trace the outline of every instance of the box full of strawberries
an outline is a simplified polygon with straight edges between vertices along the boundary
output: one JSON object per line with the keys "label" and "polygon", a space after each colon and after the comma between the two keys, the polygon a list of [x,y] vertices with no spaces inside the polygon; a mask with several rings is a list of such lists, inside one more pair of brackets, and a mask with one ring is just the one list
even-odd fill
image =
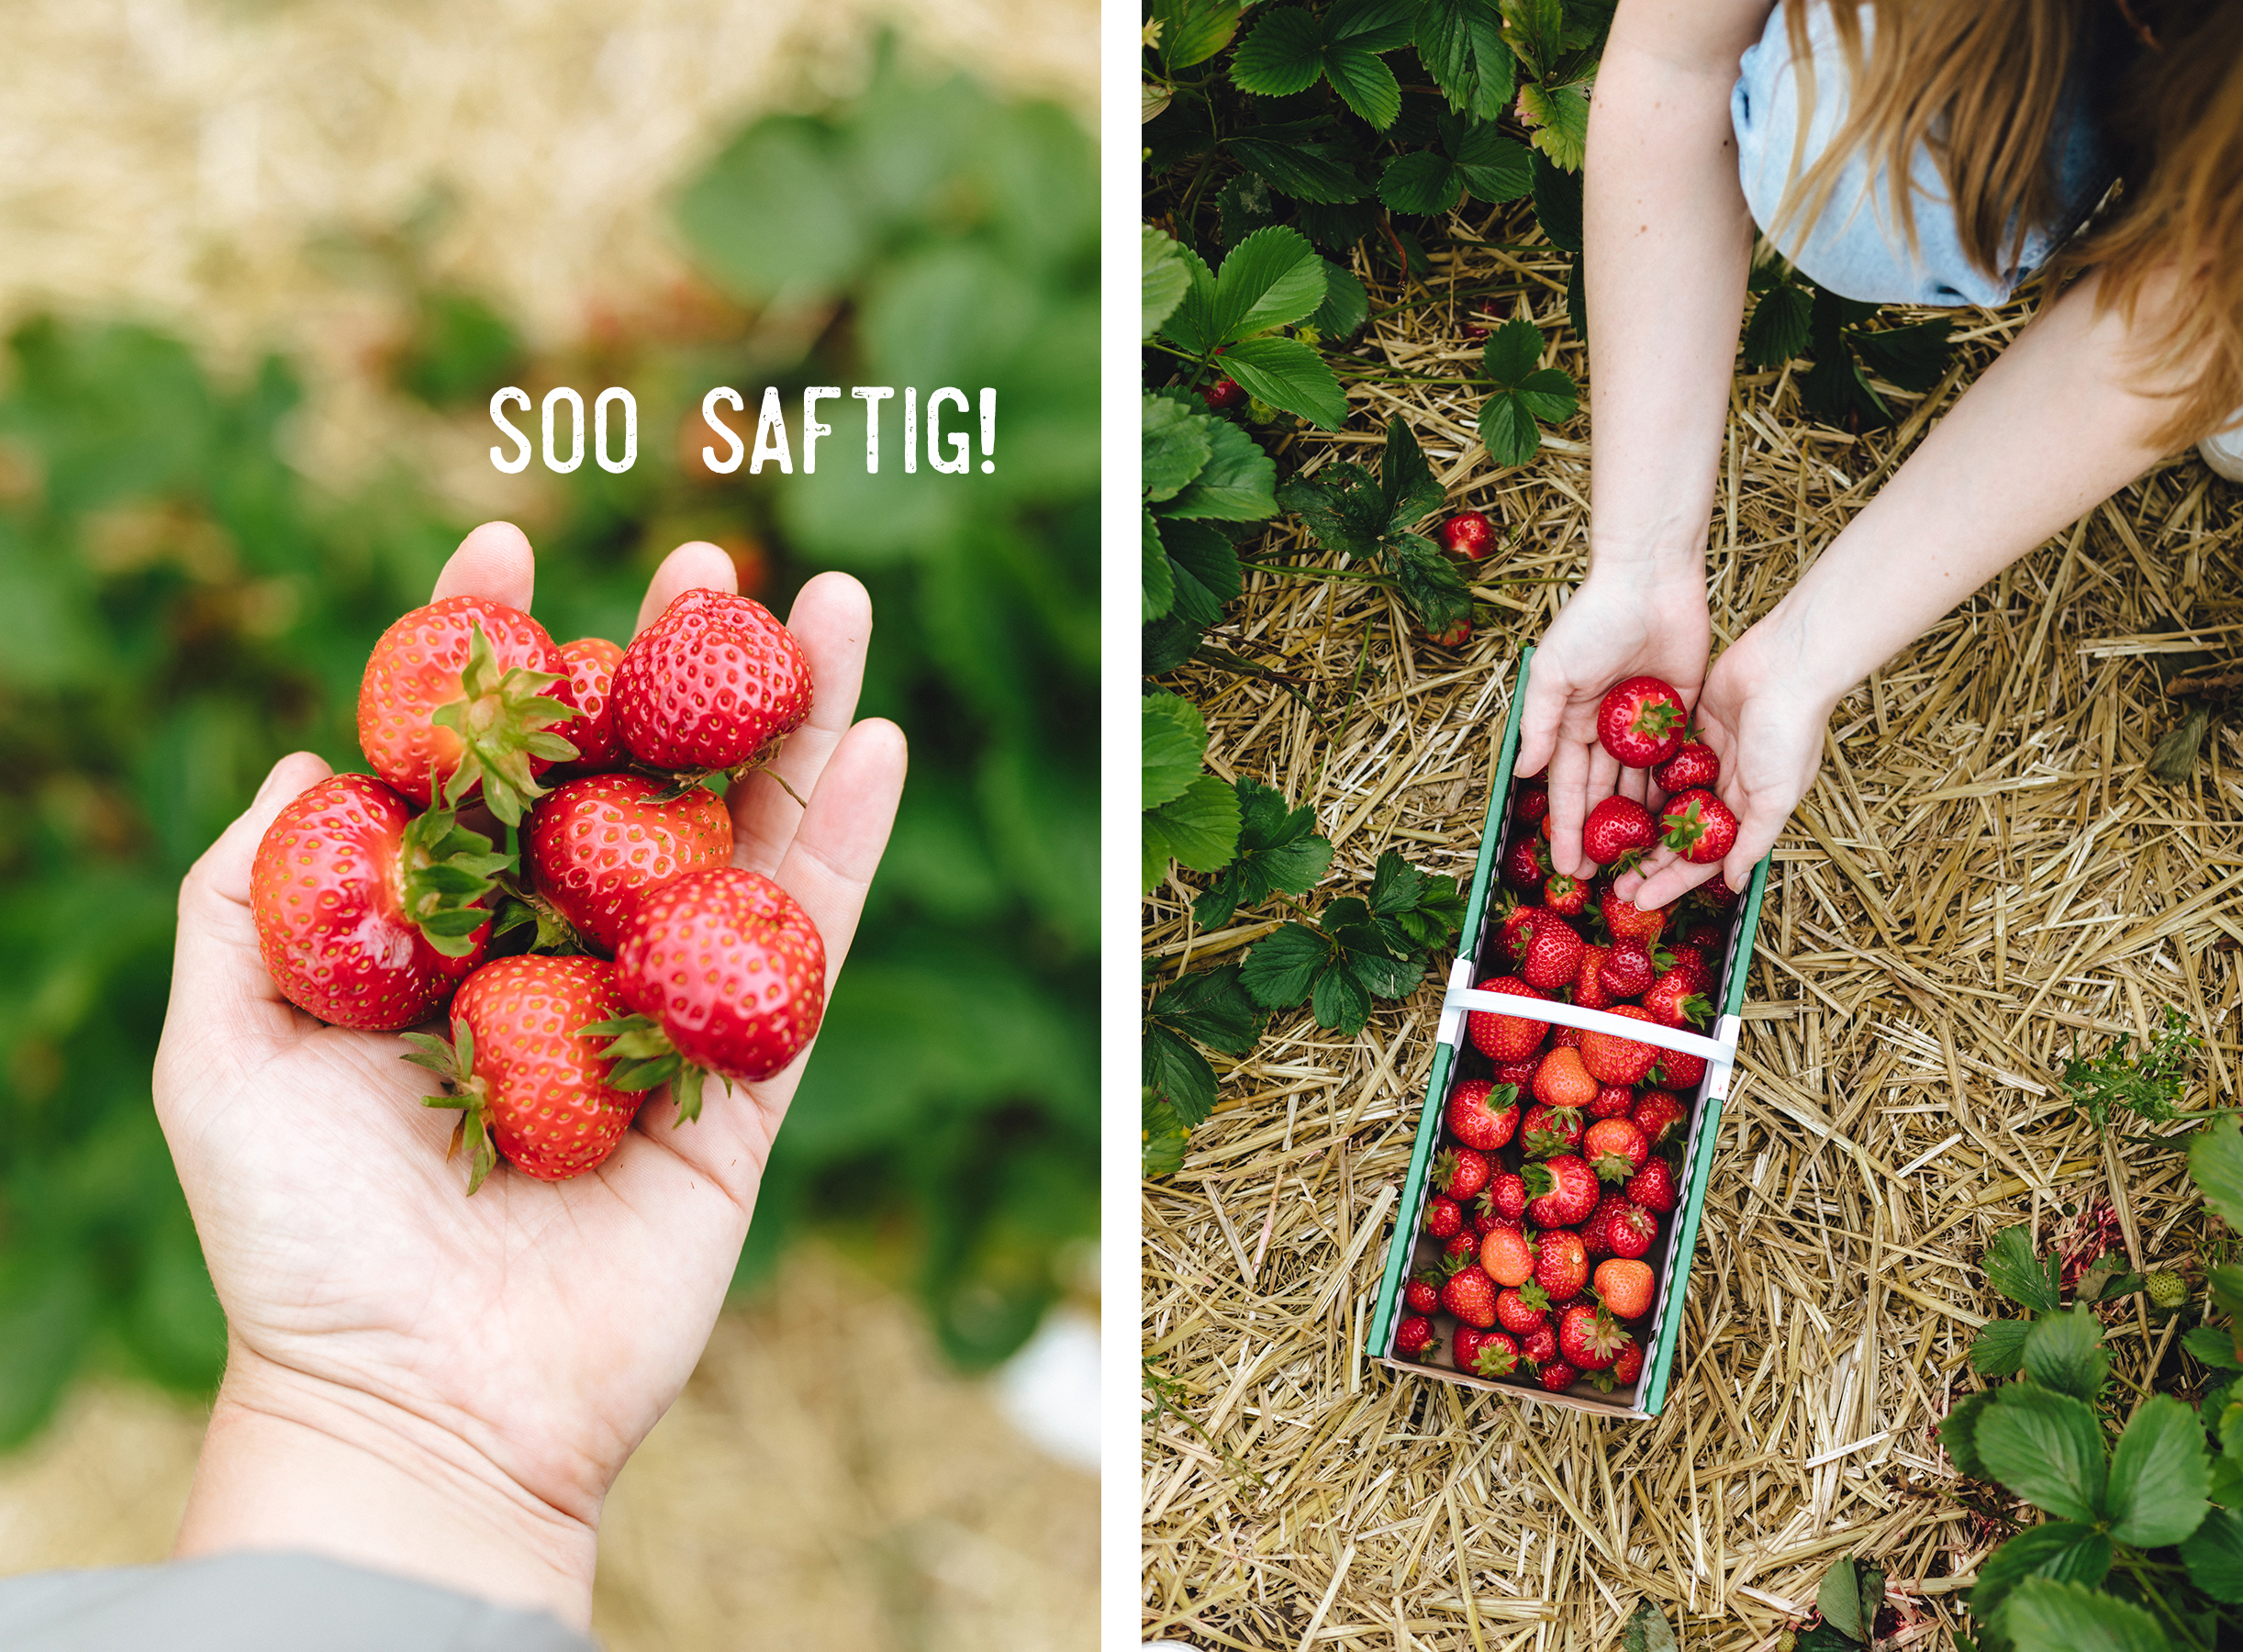
{"label": "box full of strawberries", "polygon": [[1615,686],[1600,709],[1600,739],[1624,765],[1649,770],[1658,811],[1623,797],[1598,805],[1584,826],[1584,847],[1601,872],[1587,883],[1554,873],[1547,852],[1547,792],[1539,780],[1512,778],[1531,650],[1522,658],[1417,1132],[1367,1339],[1369,1356],[1398,1368],[1613,1415],[1656,1416],[1667,1400],[1696,1234],[1739,1034],[1746,981],[1769,865],[1763,860],[1742,892],[1716,878],[1660,910],[1643,910],[1615,895],[1610,880],[1661,842],[1699,864],[1719,860],[1734,842],[1735,821],[1714,794],[1717,756],[1688,733],[1686,709],[1671,686],[1646,676]]}

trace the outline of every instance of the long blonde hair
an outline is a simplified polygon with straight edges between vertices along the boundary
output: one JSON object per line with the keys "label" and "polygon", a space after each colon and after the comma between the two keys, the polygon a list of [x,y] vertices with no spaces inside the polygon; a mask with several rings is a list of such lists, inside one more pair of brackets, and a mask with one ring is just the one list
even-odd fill
{"label": "long blonde hair", "polygon": [[[2049,261],[2050,286],[2091,271],[2101,278],[2096,302],[2134,322],[2146,299],[2177,278],[2188,296],[2163,303],[2159,327],[2140,363],[2140,379],[2175,405],[2156,440],[2176,448],[2208,433],[2243,407],[2243,4],[2209,0],[1865,0],[1874,22],[1867,39],[1856,0],[1833,0],[1828,11],[1854,87],[1846,117],[1831,144],[1787,194],[1784,219],[1811,222],[1827,206],[1846,162],[1858,152],[1886,170],[1902,232],[1915,237],[1909,160],[1928,146],[1949,192],[1963,252],[1989,274],[2014,264],[2025,229],[2049,222],[2061,207],[2050,140],[2092,24],[2141,46],[2111,100],[2112,135],[2122,162],[2121,185],[2104,211]],[[1782,0],[1794,59],[1809,58],[1809,0]],[[1812,77],[1802,74],[1802,129],[1812,112]]]}

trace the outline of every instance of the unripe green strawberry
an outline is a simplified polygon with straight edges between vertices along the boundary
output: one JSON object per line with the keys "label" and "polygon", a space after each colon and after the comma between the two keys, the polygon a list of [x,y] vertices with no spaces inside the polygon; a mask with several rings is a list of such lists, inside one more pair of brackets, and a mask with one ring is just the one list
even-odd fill
{"label": "unripe green strawberry", "polygon": [[2145,1287],[2153,1304],[2163,1309],[2179,1308],[2187,1299],[2187,1285],[2182,1275],[2170,1270],[2160,1269],[2149,1272],[2145,1278]]}

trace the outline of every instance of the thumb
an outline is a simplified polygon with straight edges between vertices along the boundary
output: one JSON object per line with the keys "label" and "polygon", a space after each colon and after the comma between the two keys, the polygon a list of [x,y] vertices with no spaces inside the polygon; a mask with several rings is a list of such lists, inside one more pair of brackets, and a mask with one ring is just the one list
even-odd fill
{"label": "thumb", "polygon": [[256,850],[277,814],[301,793],[333,772],[317,754],[299,752],[282,758],[269,774],[248,809],[234,820],[192,867],[182,884],[171,998],[166,1021],[166,1043],[177,1032],[218,1028],[286,1031],[294,1015],[262,963],[251,907],[251,882]]}
{"label": "thumb", "polygon": [[1757,865],[1771,852],[1789,818],[1791,804],[1777,806],[1770,800],[1757,796],[1740,815],[1737,833],[1730,851],[1720,865],[1721,876],[1730,888],[1741,896],[1747,888]]}

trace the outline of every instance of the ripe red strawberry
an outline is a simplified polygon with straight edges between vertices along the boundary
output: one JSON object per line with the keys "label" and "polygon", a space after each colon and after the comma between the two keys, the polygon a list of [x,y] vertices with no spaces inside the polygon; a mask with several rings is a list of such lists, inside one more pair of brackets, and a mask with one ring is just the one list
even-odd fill
{"label": "ripe red strawberry", "polygon": [[1627,1118],[1613,1117],[1590,1125],[1583,1139],[1581,1151],[1601,1180],[1624,1183],[1645,1162],[1649,1147],[1640,1130]]}
{"label": "ripe red strawberry", "polygon": [[1428,1201],[1424,1223],[1424,1229],[1437,1238],[1445,1239],[1456,1236],[1464,1226],[1462,1207],[1454,1200],[1437,1194]]}
{"label": "ripe red strawberry", "polygon": [[1630,1338],[1607,1373],[1614,1384],[1621,1387],[1632,1387],[1640,1378],[1644,1362],[1644,1353],[1641,1345]]}
{"label": "ripe red strawberry", "polygon": [[1571,984],[1579,965],[1584,944],[1579,936],[1561,917],[1546,909],[1534,909],[1530,923],[1527,947],[1520,971],[1522,978],[1546,994]]}
{"label": "ripe red strawberry", "polygon": [[1200,393],[1210,411],[1222,411],[1245,405],[1249,398],[1247,391],[1234,380],[1228,377],[1220,377],[1200,387]]}
{"label": "ripe red strawberry", "polygon": [[613,675],[624,652],[620,646],[602,638],[585,638],[560,644],[560,652],[566,669],[571,691],[569,697],[579,715],[554,731],[577,748],[576,766],[582,773],[615,769],[625,756],[614,732],[610,698]]}
{"label": "ripe red strawberry", "polygon": [[1557,1353],[1555,1327],[1545,1320],[1545,1323],[1517,1336],[1521,1361],[1530,1367],[1538,1367],[1556,1360]]}
{"label": "ripe red strawberry", "polygon": [[1568,1026],[1557,1026],[1553,1029],[1549,1041],[1552,1048],[1561,1048],[1579,1049],[1581,1040],[1581,1029]]}
{"label": "ripe red strawberry", "polygon": [[393,623],[374,646],[362,679],[357,707],[357,730],[362,749],[375,773],[406,798],[426,808],[440,800],[454,809],[478,793],[501,821],[517,824],[528,802],[542,793],[535,776],[552,764],[575,758],[578,752],[557,731],[575,718],[565,659],[542,627],[527,614],[484,597],[460,595],[412,610]]}
{"label": "ripe red strawberry", "polygon": [[1546,1391],[1561,1392],[1569,1389],[1581,1374],[1578,1368],[1561,1359],[1546,1359],[1537,1370],[1537,1380]]}
{"label": "ripe red strawberry", "polygon": [[1603,965],[1609,958],[1611,948],[1590,943],[1584,946],[1582,959],[1572,987],[1571,1000],[1580,1007],[1596,1009],[1608,1008],[1616,999],[1603,984],[1602,974]]}
{"label": "ripe red strawberry", "polygon": [[1487,1184],[1492,1170],[1490,1160],[1472,1148],[1446,1148],[1435,1156],[1431,1167],[1432,1182],[1440,1191],[1461,1206],[1478,1194]]}
{"label": "ripe red strawberry", "polygon": [[1467,510],[1448,518],[1439,529],[1439,540],[1444,550],[1477,561],[1486,557],[1495,547],[1496,538],[1492,525],[1483,513]]}
{"label": "ripe red strawberry", "polygon": [[1506,884],[1523,891],[1540,890],[1555,871],[1549,858],[1547,840],[1530,831],[1513,844],[1503,860],[1502,876]]}
{"label": "ripe red strawberry", "polygon": [[1524,1091],[1530,1087],[1540,1060],[1537,1053],[1518,1060],[1493,1063],[1493,1082],[1499,1085],[1508,1086],[1518,1091]]}
{"label": "ripe red strawberry", "polygon": [[1712,985],[1711,971],[1704,950],[1698,945],[1685,942],[1673,944],[1662,950],[1667,960],[1662,968],[1662,974],[1682,974],[1691,981],[1693,989],[1702,991]]}
{"label": "ripe red strawberry", "polygon": [[1584,1160],[1571,1155],[1561,1155],[1529,1165],[1523,1174],[1530,1197],[1526,1213],[1529,1220],[1543,1228],[1576,1226],[1592,1212],[1600,1196],[1600,1183]]}
{"label": "ripe red strawberry", "polygon": [[1491,1179],[1484,1195],[1498,1214],[1513,1221],[1523,1219],[1527,1201],[1527,1195],[1523,1178],[1519,1172],[1500,1171]]}
{"label": "ripe red strawberry", "polygon": [[[1706,920],[1700,919],[1689,924],[1682,933],[1682,940],[1688,946],[1698,950],[1705,961],[1710,982],[1711,956],[1723,949],[1726,933],[1722,926]],[[1694,898],[1700,891],[1692,889],[1690,894]]]}
{"label": "ripe red strawberry", "polygon": [[1701,741],[1685,739],[1669,757],[1653,769],[1652,778],[1663,791],[1670,795],[1696,788],[1710,788],[1715,784],[1720,773],[1719,760],[1713,748]]}
{"label": "ripe red strawberry", "polygon": [[1657,1218],[1641,1205],[1624,1199],[1608,1218],[1605,1229],[1606,1241],[1613,1256],[1624,1259],[1638,1259],[1648,1252],[1657,1236]]}
{"label": "ripe red strawberry", "polygon": [[1463,1080],[1451,1088],[1445,1119],[1450,1132],[1463,1145],[1484,1153],[1501,1148],[1512,1137],[1520,1120],[1517,1089],[1482,1080]]}
{"label": "ripe red strawberry", "polygon": [[1622,1320],[1637,1320],[1650,1311],[1653,1301],[1655,1278],[1649,1266],[1637,1260],[1617,1258],[1599,1264],[1592,1281],[1596,1293],[1613,1315]]}
{"label": "ripe red strawberry", "polygon": [[1543,909],[1531,904],[1513,903],[1507,897],[1501,907],[1496,940],[1504,955],[1515,964],[1525,957],[1532,936],[1536,916]]}
{"label": "ripe red strawberry", "polygon": [[[1468,1031],[1473,1044],[1494,1062],[1506,1062],[1519,1059],[1539,1049],[1549,1030],[1549,1022],[1493,1011],[1471,1011],[1468,1016]],[[1505,976],[1480,981],[1478,989],[1538,999],[1546,996],[1514,977]]]}
{"label": "ripe red strawberry", "polygon": [[1451,1356],[1460,1372],[1471,1372],[1472,1366],[1481,1349],[1490,1339],[1503,1336],[1503,1333],[1460,1324],[1451,1337]]}
{"label": "ripe red strawberry", "polygon": [[1499,1227],[1518,1227],[1523,1224],[1504,1218],[1490,1203],[1485,1189],[1465,1209],[1470,1231],[1483,1237],[1489,1233]]}
{"label": "ripe red strawberry", "polygon": [[1604,798],[1591,809],[1582,827],[1582,852],[1600,867],[1624,863],[1633,865],[1628,856],[1638,856],[1658,841],[1658,833],[1647,810],[1637,801],[1616,794]]}
{"label": "ripe red strawberry", "polygon": [[696,1069],[708,1069],[736,1082],[758,1083],[786,1067],[815,1036],[825,1000],[825,954],[821,937],[804,910],[776,883],[758,873],[727,866],[694,872],[642,893],[626,914],[615,948],[619,990],[635,1014],[613,1022],[618,1041],[606,1052],[634,1063],[616,1075],[620,1088],[646,1088],[670,1079],[683,1117],[697,1117],[701,1088]]}
{"label": "ripe red strawberry", "polygon": [[1431,1274],[1421,1274],[1412,1278],[1405,1285],[1403,1295],[1404,1305],[1408,1312],[1417,1314],[1432,1314],[1439,1310],[1439,1279]]}
{"label": "ripe red strawberry", "polygon": [[289,1001],[332,1026],[389,1032],[429,1019],[482,959],[490,932],[492,876],[508,863],[485,838],[456,826],[449,811],[415,812],[394,789],[369,776],[344,773],[317,783],[283,808],[259,844],[251,869],[251,910],[263,964]]}
{"label": "ripe red strawberry", "polygon": [[1513,820],[1531,826],[1539,823],[1548,814],[1549,803],[1546,784],[1537,779],[1515,783],[1512,805]]}
{"label": "ripe red strawberry", "polygon": [[1598,710],[1598,734],[1602,747],[1626,767],[1651,768],[1667,761],[1682,745],[1689,716],[1677,690],[1657,676],[1640,675],[1624,680],[1606,692]]}
{"label": "ripe red strawberry", "polygon": [[1467,1264],[1453,1274],[1442,1288],[1442,1305],[1464,1323],[1485,1329],[1496,1323],[1496,1287],[1488,1274],[1476,1264]]}
{"label": "ripe red strawberry", "polygon": [[1519,1361],[1519,1346],[1510,1336],[1501,1332],[1476,1333],[1472,1356],[1468,1363],[1459,1358],[1459,1369],[1483,1379],[1497,1379],[1511,1375],[1516,1370]]}
{"label": "ripe red strawberry", "polygon": [[1551,1304],[1539,1285],[1528,1284],[1522,1287],[1504,1289],[1496,1299],[1496,1317],[1504,1329],[1515,1336],[1523,1337],[1547,1326]]}
{"label": "ripe red strawberry", "polygon": [[1712,1004],[1698,993],[1695,983],[1687,976],[1674,970],[1659,977],[1640,999],[1641,1006],[1656,1022],[1678,1029],[1702,1025],[1712,1016]]}
{"label": "ripe red strawberry", "polygon": [[603,949],[614,949],[625,915],[642,890],[670,882],[687,873],[729,865],[732,846],[731,820],[723,798],[698,786],[664,802],[664,787],[641,775],[614,772],[566,781],[536,802],[523,845],[536,892],[580,933]]}
{"label": "ripe red strawberry", "polygon": [[1558,1228],[1541,1233],[1534,1260],[1533,1278],[1554,1305],[1568,1302],[1587,1286],[1590,1277],[1589,1260],[1579,1233]]}
{"label": "ripe red strawberry", "polygon": [[1661,1050],[1658,1059],[1647,1076],[1650,1082],[1657,1087],[1679,1091],[1694,1089],[1704,1077],[1706,1066],[1704,1058],[1691,1054]]}
{"label": "ripe red strawberry", "polygon": [[1481,1241],[1480,1235],[1468,1225],[1445,1242],[1441,1252],[1444,1264],[1459,1267],[1471,1264],[1477,1256]]}
{"label": "ripe red strawberry", "polygon": [[1414,1314],[1403,1318],[1397,1326],[1394,1341],[1394,1350],[1397,1356],[1415,1360],[1424,1358],[1436,1349],[1437,1339],[1433,1323],[1423,1316]]}
{"label": "ripe red strawberry", "polygon": [[1724,910],[1736,900],[1741,892],[1731,887],[1721,874],[1716,874],[1713,877],[1697,887],[1692,892],[1702,903],[1715,910]]}
{"label": "ripe red strawberry", "polygon": [[1668,909],[1663,908],[1647,910],[1635,907],[1607,887],[1600,896],[1600,910],[1613,941],[1634,940],[1648,944],[1657,940],[1667,920]]}
{"label": "ripe red strawberry", "polygon": [[1684,1123],[1689,1115],[1679,1100],[1671,1091],[1655,1088],[1645,1091],[1635,1105],[1631,1116],[1649,1144],[1656,1146],[1664,1142]]}
{"label": "ripe red strawberry", "polygon": [[1676,1187],[1672,1168],[1664,1158],[1653,1157],[1624,1186],[1627,1197],[1634,1202],[1657,1214],[1668,1214],[1674,1210],[1676,1202]]}
{"label": "ripe red strawberry", "polygon": [[1446,628],[1437,631],[1428,629],[1422,629],[1422,634],[1430,643],[1445,648],[1457,648],[1463,646],[1473,633],[1470,619],[1458,619]]}
{"label": "ripe red strawberry", "polygon": [[599,1052],[600,1040],[576,1031],[621,1012],[614,965],[593,957],[524,954],[499,958],[477,970],[454,997],[450,1011],[451,1041],[418,1032],[406,1035],[422,1053],[405,1057],[444,1077],[452,1093],[426,1099],[426,1105],[461,1109],[463,1117],[454,1143],[471,1147],[469,1193],[476,1191],[493,1164],[492,1147],[533,1178],[552,1182],[591,1171],[615,1152],[638,1111],[642,1097],[611,1084],[610,1062]]}
{"label": "ripe red strawberry", "polygon": [[[1601,1032],[1585,1032],[1580,1047],[1581,1059],[1589,1073],[1601,1084],[1632,1085],[1641,1082],[1664,1052],[1657,1046]],[[1650,1023],[1650,1015],[1636,1006],[1623,1004],[1614,1006],[1607,1013]]]}
{"label": "ripe red strawberry", "polygon": [[1558,1346],[1562,1359],[1584,1371],[1601,1370],[1612,1365],[1628,1338],[1610,1312],[1602,1307],[1584,1302],[1566,1308],[1557,1323]]}
{"label": "ripe red strawberry", "polygon": [[1735,844],[1738,824],[1733,811],[1714,793],[1702,788],[1684,792],[1668,799],[1659,821],[1659,840],[1694,865],[1719,863]]}
{"label": "ripe red strawberry", "polygon": [[[1521,1149],[1529,1159],[1543,1158],[1557,1154],[1572,1152],[1579,1145],[1585,1125],[1580,1110],[1538,1102],[1528,1109],[1523,1119],[1520,1137]],[[1552,1053],[1572,1055],[1572,1051]]]}
{"label": "ripe red strawberry", "polygon": [[1534,1097],[1549,1108],[1582,1110],[1596,1097],[1597,1086],[1582,1067],[1578,1049],[1554,1048],[1544,1055],[1537,1067],[1533,1088]]}
{"label": "ripe red strawberry", "polygon": [[1518,1287],[1536,1274],[1535,1252],[1522,1231],[1497,1227],[1485,1236],[1479,1255],[1481,1267],[1502,1287]]}
{"label": "ripe red strawberry", "polygon": [[1624,1116],[1633,1116],[1637,1109],[1635,1093],[1631,1087],[1605,1085],[1599,1087],[1596,1097],[1584,1111],[1591,1121]]}
{"label": "ripe red strawberry", "polygon": [[1579,1229],[1586,1250],[1590,1256],[1599,1257],[1612,1255],[1612,1247],[1609,1237],[1609,1225],[1613,1215],[1626,1202],[1623,1195],[1607,1192],[1600,1200],[1596,1208]]}
{"label": "ripe red strawberry", "polygon": [[1571,917],[1582,913],[1588,905],[1589,888],[1587,885],[1564,874],[1554,873],[1545,883],[1543,906],[1563,917]]}
{"label": "ripe red strawberry", "polygon": [[706,589],[685,591],[630,643],[615,673],[612,699],[615,733],[632,756],[653,768],[675,772],[731,771],[768,757],[777,742],[805,720],[812,705],[813,686],[807,659],[790,631],[754,599]]}
{"label": "ripe red strawberry", "polygon": [[1614,941],[1601,973],[1601,983],[1614,1001],[1636,999],[1652,986],[1656,978],[1654,961],[1644,943],[1633,939]]}

